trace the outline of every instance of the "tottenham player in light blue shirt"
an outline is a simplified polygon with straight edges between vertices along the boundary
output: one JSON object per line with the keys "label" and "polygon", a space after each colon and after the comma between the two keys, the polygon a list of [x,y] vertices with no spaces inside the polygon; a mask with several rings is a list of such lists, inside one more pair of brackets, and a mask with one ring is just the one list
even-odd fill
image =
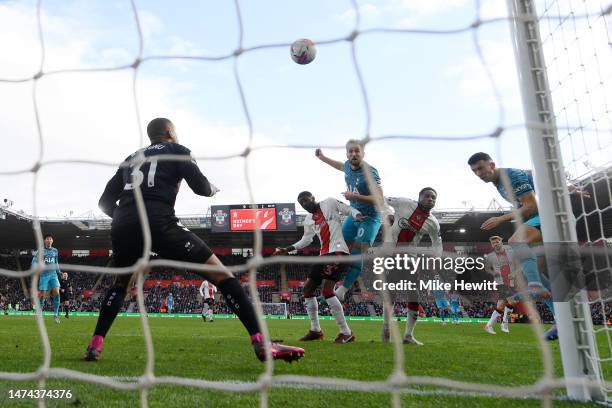
{"label": "tottenham player in light blue shirt", "polygon": [[[364,161],[364,146],[362,142],[357,140],[349,140],[346,144],[346,154],[347,160],[343,163],[326,157],[320,149],[316,149],[315,154],[319,159],[334,168],[344,173],[347,191],[342,194],[350,202],[350,206],[358,210],[365,217],[361,222],[350,216],[345,218],[342,228],[343,236],[350,249],[352,255],[358,255],[366,252],[368,248],[372,245],[381,225],[381,218],[376,208],[376,202],[382,203],[383,196],[380,178],[377,170]],[[363,260],[358,260],[350,265],[343,283],[335,292],[337,297],[342,300],[349,289],[360,275],[363,265]],[[370,191],[367,181],[367,172],[368,170],[374,183],[374,189]]]}
{"label": "tottenham player in light blue shirt", "polygon": [[[437,290],[432,290],[432,294],[434,297],[436,305],[439,311],[439,317],[441,320],[442,324],[446,324],[445,318],[448,317],[450,318],[450,305],[448,300],[446,290],[439,290],[435,289]],[[439,276],[435,276],[434,279],[439,280]]]}
{"label": "tottenham player in light blue shirt", "polygon": [[[46,270],[40,274],[39,279],[38,289],[40,293],[40,301],[41,313],[44,309],[44,304],[45,298],[49,296],[49,290],[51,293],[51,298],[53,303],[54,317],[55,322],[59,324],[60,286],[58,274],[62,274],[63,279],[67,279],[67,274],[60,271],[59,266],[59,261],[58,250],[52,246],[53,244],[53,237],[50,233],[44,236],[43,260],[46,265],[55,265],[56,269],[50,269]],[[33,252],[32,267],[38,263],[37,251]]]}
{"label": "tottenham player in light blue shirt", "polygon": [[461,306],[459,293],[455,291],[455,292],[451,293],[449,298],[450,302],[450,308],[451,320],[453,324],[458,324],[459,322],[459,315]]}
{"label": "tottenham player in light blue shirt", "polygon": [[[517,209],[523,222],[515,231],[508,241],[521,263],[524,275],[527,281],[527,290],[514,296],[509,299],[510,304],[516,304],[527,294],[534,300],[544,302],[554,315],[554,310],[551,293],[548,287],[548,280],[540,274],[538,270],[537,257],[531,249],[532,245],[542,244],[542,235],[533,179],[530,171],[511,168],[497,168],[493,160],[487,153],[480,152],[472,155],[468,161],[473,173],[486,183],[492,182],[502,197]],[[512,221],[516,214],[512,212],[501,216],[488,218],[482,225],[481,230],[492,230],[505,222]],[[546,340],[554,340],[558,339],[556,325],[553,325],[545,334]],[[503,179],[505,174],[512,191],[508,193]]]}
{"label": "tottenham player in light blue shirt", "polygon": [[172,314],[173,313],[174,305],[174,299],[172,293],[169,293],[169,294],[166,299],[166,303],[167,311],[168,314]]}

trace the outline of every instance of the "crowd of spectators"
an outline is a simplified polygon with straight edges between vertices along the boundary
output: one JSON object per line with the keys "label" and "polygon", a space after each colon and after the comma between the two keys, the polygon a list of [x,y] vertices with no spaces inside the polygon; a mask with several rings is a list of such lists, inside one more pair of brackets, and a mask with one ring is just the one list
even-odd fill
{"label": "crowd of spectators", "polygon": [[[193,285],[183,285],[177,276],[187,280],[201,280],[200,276],[192,272],[161,267],[156,267],[150,271],[147,279],[172,283],[163,285],[154,285],[144,290],[147,313],[157,313],[166,311],[166,299],[171,292],[174,299],[174,313],[200,313],[202,306],[202,300],[197,287]],[[302,289],[294,287],[288,288],[290,298],[279,296],[283,285],[281,274],[287,280],[305,280],[308,275],[309,266],[304,264],[289,264],[281,266],[275,265],[266,265],[257,271],[257,281],[266,281],[267,285],[258,287],[258,293],[263,303],[286,302],[289,315],[306,315]],[[70,308],[74,311],[99,311],[101,301],[107,289],[111,287],[114,277],[109,275],[82,272],[77,270],[69,272],[69,281],[74,293]],[[7,309],[10,304],[13,309],[33,310],[28,291],[30,278],[17,279],[0,276],[0,309]],[[358,316],[383,315],[379,297],[371,298],[363,295],[356,286],[347,295],[344,302],[345,314],[349,316]],[[493,299],[471,295],[462,299],[463,317],[485,318],[490,316],[495,306]],[[0,268],[19,271],[29,269],[32,256],[3,252],[0,255]],[[608,302],[594,302],[591,307],[594,324],[601,324],[612,319],[612,304]],[[73,257],[61,258],[62,263],[74,265],[105,266],[110,261],[108,257]],[[426,316],[437,316],[438,312],[433,297],[428,292],[421,292],[419,300]],[[134,290],[128,296],[122,310],[126,311],[139,312]],[[220,256],[225,265],[238,265],[245,263],[245,258],[241,255]],[[221,295],[217,293],[217,300],[214,306],[215,313],[230,313]],[[394,302],[394,315],[405,316],[407,309],[405,302]],[[549,310],[538,303],[538,308],[544,321],[553,321]],[[331,315],[327,306],[323,301],[318,311],[322,315]],[[244,286],[248,293],[247,282]],[[246,275],[246,271],[238,275]]]}

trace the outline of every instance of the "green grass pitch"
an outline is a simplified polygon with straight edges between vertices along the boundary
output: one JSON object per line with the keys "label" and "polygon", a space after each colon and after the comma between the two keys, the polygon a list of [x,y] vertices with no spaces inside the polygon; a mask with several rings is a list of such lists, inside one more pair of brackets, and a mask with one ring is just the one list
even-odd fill
{"label": "green grass pitch", "polygon": [[[406,374],[434,376],[481,383],[495,383],[508,386],[533,384],[542,373],[539,351],[529,325],[511,325],[511,334],[498,333],[495,337],[485,333],[480,324],[464,323],[457,326],[424,322],[417,325],[415,336],[426,344],[422,347],[406,346]],[[265,367],[254,356],[245,331],[237,319],[218,319],[213,323],[204,323],[200,318],[150,318],[155,349],[155,374],[228,381],[255,381]],[[357,337],[357,342],[344,345],[331,344],[338,330],[333,321],[322,321],[327,337],[322,341],[298,344],[296,340],[309,328],[306,320],[267,320],[272,337],[306,348],[306,357],[296,363],[276,362],[274,374],[294,374],[345,378],[359,380],[384,380],[391,372],[393,361],[392,345],[379,343],[380,321],[350,321],[350,325]],[[45,317],[52,348],[52,367],[63,367],[90,373],[127,379],[141,375],[144,369],[146,354],[139,318],[119,317],[107,337],[102,358],[99,362],[82,362],[81,358],[97,319],[90,317],[73,317],[55,325],[50,317]],[[42,360],[41,342],[32,316],[0,316],[0,372],[26,372],[36,370]],[[272,388],[269,395],[269,407],[377,407],[390,405],[390,393],[294,388]],[[222,392],[175,386],[157,386],[149,392],[150,407],[253,407],[259,404],[259,393]],[[130,407],[139,405],[139,393],[122,391],[82,382],[52,379],[47,382],[47,389],[71,389],[72,400],[47,400],[48,406],[113,407]],[[403,407],[469,406],[474,407],[540,406],[542,401],[530,399],[512,399],[450,395],[431,388],[415,387],[421,394],[409,393],[402,396]],[[0,407],[36,406],[34,401],[9,399],[9,389],[36,389],[35,382],[0,381]],[[562,373],[558,344],[553,343],[556,376]],[[587,406],[567,401],[554,400],[554,406]],[[608,349],[603,338],[601,348]]]}

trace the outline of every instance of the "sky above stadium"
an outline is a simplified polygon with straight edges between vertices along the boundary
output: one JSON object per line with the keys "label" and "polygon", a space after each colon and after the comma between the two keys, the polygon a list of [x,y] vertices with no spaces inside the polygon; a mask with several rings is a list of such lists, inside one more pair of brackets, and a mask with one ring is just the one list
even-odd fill
{"label": "sky above stadium", "polygon": [[[453,35],[376,33],[359,36],[354,43],[370,106],[371,136],[398,135],[463,137],[491,133],[496,127],[524,123],[508,21],[481,25],[475,36],[501,96],[498,100],[476,51],[472,30]],[[97,207],[98,198],[120,162],[144,143],[146,136],[140,133],[134,102],[133,69],[102,72],[64,73],[43,76],[36,88],[43,143],[39,143],[32,100],[33,82],[0,83],[0,129],[4,149],[0,149],[0,173],[32,168],[42,150],[42,161],[53,162],[40,168],[36,190],[38,215],[55,217],[88,213],[101,214]],[[343,146],[348,138],[364,138],[367,128],[366,112],[348,41],[319,46],[316,61],[304,67],[290,61],[288,46],[246,52],[239,57],[237,67],[253,128],[252,147],[271,145]],[[234,74],[234,58],[214,62],[182,59],[145,61],[138,69],[136,95],[143,130],[152,117],[169,117],[176,125],[180,142],[191,149],[205,175],[222,191],[212,199],[195,196],[184,184],[175,205],[178,214],[203,214],[210,205],[249,203],[244,157],[210,161],[202,158],[242,153],[249,144],[249,131]],[[503,166],[531,169],[525,129],[519,127],[507,131],[500,138],[471,141],[379,140],[367,145],[365,159],[379,170],[385,195],[415,197],[424,185],[438,189],[438,208],[486,208],[494,198],[503,203],[492,186],[481,183],[465,163],[474,151],[487,151]],[[139,53],[138,35],[130,1],[100,1],[44,0],[41,11],[45,48],[43,72],[131,65]],[[234,2],[193,2],[136,1],[143,38],[143,55],[217,56],[229,54],[238,47],[239,29]],[[243,47],[287,43],[301,37],[318,41],[346,37],[355,27],[355,16],[350,1],[315,0],[299,2],[248,0],[240,2],[243,25]],[[314,149],[269,148],[254,151],[248,157],[248,171],[256,203],[293,202],[300,191],[311,190],[317,198],[340,197],[345,188],[343,175],[314,158]],[[478,10],[472,0],[383,0],[360,2],[361,29],[377,27],[445,30],[470,26],[479,12],[482,20],[506,15],[505,0],[483,0]],[[31,78],[39,69],[42,54],[37,34],[35,1],[0,1],[0,79]],[[13,208],[32,214],[34,177],[32,173],[0,176],[0,195],[13,201]],[[327,156],[344,161],[344,149],[323,148]],[[83,161],[106,162],[114,165],[88,164]]]}

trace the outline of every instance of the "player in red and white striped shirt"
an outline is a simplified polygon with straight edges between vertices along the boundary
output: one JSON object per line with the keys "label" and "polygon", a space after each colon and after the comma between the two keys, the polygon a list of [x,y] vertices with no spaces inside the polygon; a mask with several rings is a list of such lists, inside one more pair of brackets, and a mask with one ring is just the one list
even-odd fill
{"label": "player in red and white striped shirt", "polygon": [[[281,255],[307,247],[313,240],[316,234],[321,244],[320,256],[346,255],[350,253],[342,234],[342,226],[339,214],[350,216],[359,221],[365,219],[359,211],[333,198],[328,198],[318,203],[310,192],[305,191],[298,194],[298,202],[308,213],[304,221],[304,235],[299,241],[288,247],[276,249],[274,255]],[[341,331],[333,342],[338,343],[346,343],[354,341],[355,337],[346,322],[342,305],[334,292],[334,286],[348,268],[348,264],[335,262],[327,264],[314,264],[304,287],[305,306],[311,321],[311,327],[308,333],[299,340],[306,341],[323,339],[324,335],[319,323],[318,306],[315,291],[317,287],[322,286],[321,291]]]}
{"label": "player in red and white striped shirt", "polygon": [[213,311],[212,307],[214,303],[214,295],[217,291],[216,286],[206,280],[203,280],[199,290],[200,293],[203,298],[203,303],[202,310],[201,314],[204,321],[214,322],[214,319]]}
{"label": "player in red and white striped shirt", "polygon": [[[440,224],[431,212],[435,205],[437,198],[437,191],[430,187],[424,187],[419,193],[418,201],[402,197],[386,197],[385,202],[394,211],[390,214],[391,234],[391,242],[385,243],[400,246],[415,246],[420,243],[422,238],[426,233],[430,238],[432,255],[441,256],[443,247],[440,232]],[[406,328],[403,341],[404,344],[424,345],[414,337],[413,333],[419,314],[418,291],[407,291],[408,298]],[[381,338],[384,343],[390,340],[389,321],[393,312],[388,313],[383,306],[383,325]]]}
{"label": "player in red and white striped shirt", "polygon": [[483,329],[491,334],[496,334],[493,327],[499,316],[503,316],[502,321],[501,330],[506,333],[509,333],[508,320],[508,314],[513,311],[513,306],[509,303],[508,298],[515,294],[515,284],[516,272],[521,273],[521,269],[520,265],[514,257],[512,248],[508,245],[503,245],[503,238],[499,236],[491,236],[489,240],[493,249],[493,251],[485,256],[486,261],[485,265],[486,271],[493,275],[494,279],[498,284],[499,299],[490,319]]}

